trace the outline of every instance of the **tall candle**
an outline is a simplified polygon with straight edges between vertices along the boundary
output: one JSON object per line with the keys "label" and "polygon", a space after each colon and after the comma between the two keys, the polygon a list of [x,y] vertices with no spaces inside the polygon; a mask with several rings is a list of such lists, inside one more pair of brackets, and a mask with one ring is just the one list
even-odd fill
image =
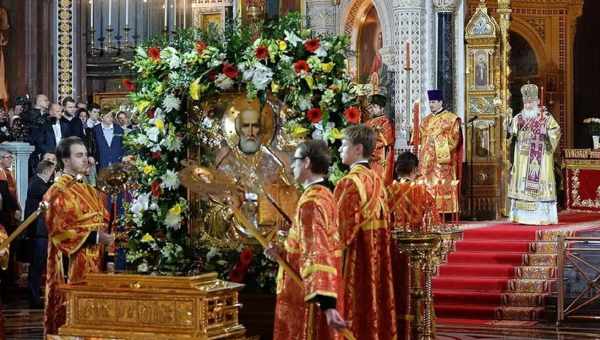
{"label": "tall candle", "polygon": [[166,32],[168,25],[167,21],[168,19],[168,0],[165,0],[164,3],[164,26]]}
{"label": "tall candle", "polygon": [[415,152],[418,156],[418,150],[420,143],[420,131],[419,127],[420,123],[420,108],[419,103],[418,101],[414,103],[413,110],[413,144]]}
{"label": "tall candle", "polygon": [[542,85],[540,88],[540,105],[539,103],[540,109],[540,117],[543,117],[544,115],[544,101],[545,93],[544,88]]}
{"label": "tall candle", "polygon": [[187,12],[186,14],[187,8],[187,0],[183,0],[183,27],[186,28],[186,20]]}
{"label": "tall candle", "polygon": [[92,31],[94,27],[94,0],[90,0],[90,24]]}
{"label": "tall candle", "polygon": [[406,61],[405,66],[406,64],[406,69],[410,69],[411,67],[411,58],[410,43],[408,40],[406,43]]}
{"label": "tall candle", "polygon": [[177,0],[173,0],[173,30],[175,30],[177,25],[177,6]]}
{"label": "tall candle", "polygon": [[112,21],[112,0],[109,0],[108,5],[109,3],[108,12],[108,25],[110,28]]}
{"label": "tall candle", "polygon": [[129,25],[129,0],[125,0],[125,26],[128,27]]}

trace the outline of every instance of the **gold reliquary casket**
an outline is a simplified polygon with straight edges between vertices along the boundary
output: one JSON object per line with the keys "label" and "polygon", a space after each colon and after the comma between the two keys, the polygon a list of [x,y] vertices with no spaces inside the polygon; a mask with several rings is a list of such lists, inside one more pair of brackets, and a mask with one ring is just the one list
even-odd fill
{"label": "gold reliquary casket", "polygon": [[76,337],[103,339],[245,339],[245,328],[239,323],[238,316],[239,309],[238,294],[243,285],[219,280],[216,273],[185,277],[117,274],[88,274],[84,283],[65,285],[61,287],[67,296],[67,323],[59,329],[59,339],[70,339]]}

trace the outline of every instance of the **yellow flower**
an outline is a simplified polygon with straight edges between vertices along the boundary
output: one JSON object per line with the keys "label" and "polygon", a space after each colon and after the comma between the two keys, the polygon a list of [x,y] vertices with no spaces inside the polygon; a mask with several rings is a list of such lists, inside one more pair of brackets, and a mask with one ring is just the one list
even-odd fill
{"label": "yellow flower", "polygon": [[278,46],[281,51],[285,51],[287,47],[287,43],[284,41],[283,40],[279,40],[278,42]]}
{"label": "yellow flower", "polygon": [[161,131],[165,130],[164,129],[164,123],[162,119],[156,119],[155,122],[155,126]]}
{"label": "yellow flower", "polygon": [[279,84],[275,83],[277,82],[272,82],[271,85],[271,91],[274,93],[278,93],[280,88]]}
{"label": "yellow flower", "polygon": [[151,105],[151,102],[147,100],[141,100],[136,103],[136,107],[139,113],[140,112],[145,112],[147,108]]}
{"label": "yellow flower", "polygon": [[141,242],[147,243],[155,241],[154,240],[154,238],[148,233],[147,233],[142,237]]}
{"label": "yellow flower", "polygon": [[330,63],[323,63],[321,64],[321,68],[323,71],[323,72],[327,73],[331,72],[334,66],[334,63],[332,62],[328,62]]}
{"label": "yellow flower", "polygon": [[168,214],[176,216],[179,216],[181,214],[182,210],[181,206],[179,203],[169,209]]}
{"label": "yellow flower", "polygon": [[304,127],[300,126],[296,126],[292,129],[291,133],[292,137],[297,138],[302,138],[307,136],[310,131],[310,130]]}
{"label": "yellow flower", "polygon": [[311,91],[314,87],[314,78],[313,80],[312,76],[307,76],[304,78],[310,90],[311,88]]}
{"label": "yellow flower", "polygon": [[339,140],[343,138],[343,133],[338,128],[334,128],[330,130],[329,133],[328,139],[332,142],[336,141],[334,140]]}
{"label": "yellow flower", "polygon": [[145,175],[149,175],[153,174],[156,170],[156,168],[154,166],[150,165],[145,165],[143,169],[143,171]]}
{"label": "yellow flower", "polygon": [[201,92],[200,79],[198,78],[199,79],[194,80],[190,85],[189,93],[190,97],[194,100],[199,100]]}

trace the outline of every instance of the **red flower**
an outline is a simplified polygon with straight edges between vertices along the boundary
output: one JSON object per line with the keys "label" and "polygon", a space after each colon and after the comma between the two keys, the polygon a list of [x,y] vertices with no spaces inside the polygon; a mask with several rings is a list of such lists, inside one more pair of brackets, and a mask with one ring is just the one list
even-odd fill
{"label": "red flower", "polygon": [[252,255],[252,250],[249,248],[247,248],[243,250],[240,255],[240,262],[239,264],[243,267],[248,267],[248,266],[252,260],[253,254]]}
{"label": "red flower", "polygon": [[226,63],[224,63],[222,72],[228,77],[231,79],[235,79],[238,75],[239,73],[237,69],[234,65]]}
{"label": "red flower", "polygon": [[127,91],[131,92],[135,90],[136,86],[135,87],[135,83],[128,79],[123,79],[122,84],[127,90]]}
{"label": "red flower", "polygon": [[310,70],[308,63],[304,60],[299,60],[293,64],[294,66],[295,72],[298,74],[302,72],[302,71],[307,72]]}
{"label": "red flower", "polygon": [[156,61],[160,60],[160,49],[155,47],[150,47],[147,52],[148,56],[153,60]]}
{"label": "red flower", "polygon": [[359,124],[360,122],[361,114],[359,109],[353,106],[351,106],[346,109],[343,113],[343,114],[348,122],[352,124]]}
{"label": "red flower", "polygon": [[160,184],[160,180],[154,180],[151,185],[151,192],[153,197],[157,198],[160,196],[162,189],[161,191]]}
{"label": "red flower", "polygon": [[304,43],[304,46],[305,50],[311,53],[313,53],[320,47],[320,43],[319,39],[310,39]]}
{"label": "red flower", "polygon": [[207,46],[207,44],[202,41],[198,41],[197,43],[196,41],[196,50],[198,54],[202,54],[202,53]]}
{"label": "red flower", "polygon": [[216,78],[217,74],[214,70],[210,70],[208,73],[207,78],[208,76],[209,81],[214,81]]}
{"label": "red flower", "polygon": [[255,51],[255,56],[256,54],[257,59],[261,60],[265,60],[269,57],[269,53],[267,47],[263,45],[261,45],[257,47]]}
{"label": "red flower", "polygon": [[312,123],[316,123],[315,124],[321,121],[323,116],[323,115],[322,111],[318,108],[313,108],[309,110],[308,110],[306,114],[307,119]]}
{"label": "red flower", "polygon": [[155,160],[160,160],[161,158],[161,153],[159,152],[151,152],[151,158]]}
{"label": "red flower", "polygon": [[146,114],[149,119],[150,119],[154,118],[155,114],[155,113],[154,109],[152,109],[147,111],[146,110]]}

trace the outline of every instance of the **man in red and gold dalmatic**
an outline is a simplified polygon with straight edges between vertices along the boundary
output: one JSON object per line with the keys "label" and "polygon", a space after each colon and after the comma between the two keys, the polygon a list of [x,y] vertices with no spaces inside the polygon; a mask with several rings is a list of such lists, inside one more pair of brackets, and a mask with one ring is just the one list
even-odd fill
{"label": "man in red and gold dalmatic", "polygon": [[[399,155],[395,163],[395,173],[396,179],[389,188],[389,201],[390,221],[393,229],[398,229],[408,232],[424,232],[430,226],[440,222],[434,198],[429,192],[427,187],[423,181],[417,180],[418,160],[412,152],[405,152]],[[415,312],[411,311],[410,294],[411,278],[408,257],[396,251],[393,255],[394,269],[394,285],[396,293],[396,309],[398,316],[398,329],[399,339],[411,339],[411,329],[410,324]]]}
{"label": "man in red and gold dalmatic", "polygon": [[66,302],[64,293],[59,290],[59,284],[81,282],[87,273],[101,271],[103,246],[114,243],[114,236],[105,232],[109,218],[109,214],[105,207],[105,203],[95,188],[79,180],[87,174],[89,166],[87,151],[83,141],[78,136],[61,139],[56,152],[59,162],[63,167],[63,175],[57,179],[44,196],[44,201],[49,202],[49,208],[46,212],[45,219],[48,230],[48,236],[49,242],[46,280],[44,330],[46,334],[58,334],[58,328],[66,322]]}
{"label": "man in red and gold dalmatic", "polygon": [[[419,154],[420,166],[419,171],[430,187],[435,188],[433,193],[439,213],[457,213],[459,208],[459,191],[457,186],[451,188],[450,184],[456,180],[460,180],[460,176],[462,161],[462,144],[461,121],[457,115],[443,108],[442,92],[438,90],[430,90],[428,94],[431,114],[425,117],[420,126],[420,141]],[[443,185],[438,185],[439,181],[443,181]]]}
{"label": "man in red and gold dalmatic", "polygon": [[340,152],[341,161],[350,167],[350,172],[338,182],[334,191],[338,211],[340,236],[343,248],[344,310],[342,315],[349,324],[352,332],[358,340],[389,340],[397,338],[395,302],[392,271],[390,233],[385,188],[382,178],[369,168],[369,159],[376,145],[376,132],[364,125],[355,125],[345,129]]}
{"label": "man in red and gold dalmatic", "polygon": [[394,154],[395,132],[394,124],[385,114],[384,109],[386,105],[386,97],[380,94],[373,94],[370,98],[370,102],[366,109],[369,115],[368,119],[366,120],[365,125],[375,130],[377,136],[376,147],[370,159],[370,168],[382,177],[386,186],[391,184],[393,180],[394,164]]}
{"label": "man in red and gold dalmatic", "polygon": [[280,267],[277,280],[277,303],[275,317],[274,340],[317,340],[342,339],[337,331],[348,327],[338,311],[341,306],[341,254],[337,223],[337,212],[333,194],[324,184],[330,163],[330,156],[327,144],[323,141],[311,140],[300,144],[295,151],[291,166],[295,179],[305,189],[298,202],[294,222],[285,241],[283,251],[273,246],[265,251],[270,258],[277,254],[283,257],[302,278],[302,285],[292,279],[290,275]]}
{"label": "man in red and gold dalmatic", "polygon": [[[0,270],[6,270],[8,266],[9,256],[9,249],[7,248],[5,249],[0,249]],[[4,317],[1,308],[0,311],[0,339],[5,339]],[[0,243],[4,242],[8,237],[8,236],[4,227],[0,224]],[[2,284],[6,284],[3,281]]]}

